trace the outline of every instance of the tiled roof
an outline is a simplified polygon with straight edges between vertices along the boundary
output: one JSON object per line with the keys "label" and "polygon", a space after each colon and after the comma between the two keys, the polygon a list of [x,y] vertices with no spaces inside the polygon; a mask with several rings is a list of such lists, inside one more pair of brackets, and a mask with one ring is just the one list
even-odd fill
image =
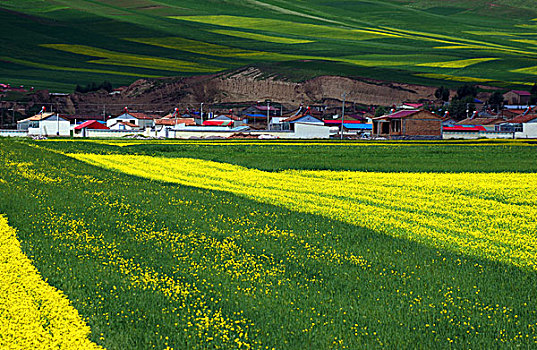
{"label": "tiled roof", "polygon": [[48,118],[49,117],[55,114],[55,113],[50,112],[46,112],[44,113],[40,113],[33,116],[20,121],[18,122],[27,121],[37,121]]}
{"label": "tiled roof", "polygon": [[512,92],[521,96],[531,96],[531,93],[527,91],[517,90],[513,90],[510,92]]}
{"label": "tiled roof", "polygon": [[506,121],[502,118],[481,118],[477,117],[479,118],[468,118],[458,122],[458,123],[455,124],[462,125],[493,125],[503,123]]}
{"label": "tiled roof", "polygon": [[[298,115],[290,117],[282,121],[285,122],[291,122],[296,121],[302,118],[307,117],[311,117],[316,119],[320,119],[316,117],[312,115],[306,114],[308,115]],[[318,120],[320,121],[322,120]]]}
{"label": "tiled roof", "polygon": [[155,124],[158,125],[165,125],[172,126],[178,124],[184,124],[189,126],[192,125],[196,125],[196,124],[193,118],[176,118],[178,119],[172,118],[163,118],[159,119],[155,119]]}
{"label": "tiled roof", "polygon": [[128,114],[129,114],[134,117],[140,120],[151,120],[155,119],[155,118],[144,113],[133,113],[129,112]]}
{"label": "tiled roof", "polygon": [[385,115],[378,117],[372,119],[378,120],[385,119],[397,119],[407,117],[416,113],[420,111],[418,110],[403,110],[391,114]]}
{"label": "tiled roof", "polygon": [[520,115],[510,120],[506,121],[508,123],[517,123],[515,124],[522,123],[526,123],[533,120],[537,118],[537,114],[529,114],[525,115]]}

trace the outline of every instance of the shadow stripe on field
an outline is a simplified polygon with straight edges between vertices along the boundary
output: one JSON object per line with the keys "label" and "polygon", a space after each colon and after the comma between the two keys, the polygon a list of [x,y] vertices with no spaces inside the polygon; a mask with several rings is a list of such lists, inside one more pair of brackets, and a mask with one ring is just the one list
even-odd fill
{"label": "shadow stripe on field", "polygon": [[446,174],[416,173],[390,173],[335,171],[308,171],[294,170],[274,173],[228,164],[188,158],[165,158],[135,155],[113,155],[69,154],[74,158],[91,164],[145,178],[213,190],[229,192],[259,201],[284,207],[295,211],[316,214],[361,226],[394,236],[408,239],[436,247],[503,262],[533,270],[537,270],[537,240],[534,234],[537,228],[534,218],[537,214],[537,190],[528,184],[537,183],[537,174],[501,173],[450,173]]}

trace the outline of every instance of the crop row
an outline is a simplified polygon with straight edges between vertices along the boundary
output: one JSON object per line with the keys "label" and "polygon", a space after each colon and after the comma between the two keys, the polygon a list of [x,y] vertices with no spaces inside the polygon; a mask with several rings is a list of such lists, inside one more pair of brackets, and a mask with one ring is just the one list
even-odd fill
{"label": "crop row", "polygon": [[86,339],[91,331],[63,293],[47,284],[41,277],[39,273],[30,260],[21,250],[20,244],[16,236],[16,231],[8,225],[7,220],[4,216],[0,216],[0,319],[0,347],[10,349],[82,349],[98,349],[98,346]]}
{"label": "crop row", "polygon": [[269,173],[227,164],[191,159],[170,159],[144,156],[75,154],[71,156],[81,160],[134,175],[209,189],[227,191],[265,202],[304,212],[315,213],[353,224],[357,224],[398,237],[409,239],[435,246],[537,270],[537,241],[534,236],[537,227],[533,219],[537,214],[537,191],[531,184],[537,181],[536,174],[482,174],[468,173],[456,174],[333,172],[329,171],[288,171],[280,173]]}

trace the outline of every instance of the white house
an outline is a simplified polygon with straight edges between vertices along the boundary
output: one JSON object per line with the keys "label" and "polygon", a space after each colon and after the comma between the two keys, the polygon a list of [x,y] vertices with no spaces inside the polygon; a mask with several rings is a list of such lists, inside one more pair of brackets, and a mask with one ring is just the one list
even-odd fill
{"label": "white house", "polygon": [[303,115],[297,115],[287,118],[282,121],[281,120],[283,130],[294,130],[294,127],[296,123],[300,123],[313,124],[320,126],[324,126],[324,122],[320,119],[310,114],[307,114]]}
{"label": "white house", "polygon": [[27,131],[28,135],[51,136],[70,136],[70,121],[67,119],[56,113],[41,113],[17,122],[17,129],[21,131]]}
{"label": "white house", "polygon": [[110,129],[114,129],[113,126],[121,122],[126,123],[133,124],[140,128],[153,127],[154,125],[154,118],[151,117],[143,113],[131,113],[127,111],[126,112],[114,118],[112,118],[107,121],[107,125]]}
{"label": "white house", "polygon": [[527,114],[518,116],[506,122],[501,125],[501,130],[513,132],[515,138],[537,138],[537,114]]}
{"label": "white house", "polygon": [[111,130],[134,130],[138,131],[143,129],[139,127],[139,126],[133,123],[129,122],[119,121],[114,122],[116,123],[107,124],[107,127]]}

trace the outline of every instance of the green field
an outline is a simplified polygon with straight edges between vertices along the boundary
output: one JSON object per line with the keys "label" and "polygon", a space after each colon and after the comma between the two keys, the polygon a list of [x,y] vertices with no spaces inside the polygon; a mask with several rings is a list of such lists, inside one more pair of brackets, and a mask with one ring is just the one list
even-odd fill
{"label": "green field", "polygon": [[257,0],[216,2],[139,0],[135,1],[68,1],[8,0],[0,3],[0,18],[5,28],[18,28],[6,32],[0,39],[3,50],[1,55],[0,80],[13,85],[25,84],[71,92],[75,85],[110,80],[116,85],[131,83],[137,77],[164,77],[223,72],[247,65],[259,65],[291,79],[299,80],[321,74],[336,74],[437,85],[444,83],[455,86],[463,82],[484,82],[500,86],[533,85],[537,74],[537,10],[523,2],[503,1],[452,1],[447,5],[442,1],[371,0],[367,1],[310,1],[306,3],[282,0],[262,1]]}
{"label": "green field", "polygon": [[[537,343],[537,324],[535,220],[536,197],[537,145],[531,141],[419,142],[320,142],[182,141],[37,141],[0,139],[0,212],[16,230],[21,246],[47,283],[63,292],[91,329],[91,340],[108,349],[174,348],[179,349],[223,349],[490,348],[533,348]],[[463,234],[478,229],[484,237]],[[136,163],[131,167],[121,162],[131,159]],[[317,186],[299,186],[300,180]],[[135,176],[137,166],[144,172]]]}

